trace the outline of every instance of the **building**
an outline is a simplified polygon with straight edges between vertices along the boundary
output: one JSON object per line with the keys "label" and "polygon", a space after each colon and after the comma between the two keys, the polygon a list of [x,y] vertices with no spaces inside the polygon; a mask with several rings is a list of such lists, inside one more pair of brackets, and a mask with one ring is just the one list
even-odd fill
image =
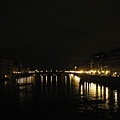
{"label": "building", "polygon": [[17,63],[14,63],[13,68],[13,73],[29,73],[30,69],[28,66],[23,66],[21,62]]}
{"label": "building", "polygon": [[108,53],[102,52],[98,52],[100,53],[94,53],[89,56],[89,59],[84,63],[86,64],[85,67],[86,71],[91,71],[91,74],[105,74],[107,70],[107,74],[109,70],[108,61],[109,56]]}
{"label": "building", "polygon": [[108,59],[108,54],[104,52],[98,52],[100,53],[91,54],[90,59],[90,68],[92,69],[101,70],[106,69],[104,68],[109,65],[107,63]]}
{"label": "building", "polygon": [[0,55],[0,78],[10,78],[11,79],[12,78],[13,68],[13,61],[4,56]]}
{"label": "building", "polygon": [[116,76],[119,77],[120,75],[120,47],[117,47],[113,49],[109,52],[109,61],[110,73],[112,76]]}

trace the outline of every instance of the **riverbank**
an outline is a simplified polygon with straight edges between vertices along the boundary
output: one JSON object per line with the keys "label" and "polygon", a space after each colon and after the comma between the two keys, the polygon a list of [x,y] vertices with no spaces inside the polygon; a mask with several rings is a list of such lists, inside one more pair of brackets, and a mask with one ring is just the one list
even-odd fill
{"label": "riverbank", "polygon": [[87,81],[101,84],[109,87],[110,85],[110,87],[114,87],[115,88],[120,86],[120,77],[114,77],[108,76],[104,76],[90,75],[85,74],[83,75],[78,75],[82,78],[80,79],[83,79]]}

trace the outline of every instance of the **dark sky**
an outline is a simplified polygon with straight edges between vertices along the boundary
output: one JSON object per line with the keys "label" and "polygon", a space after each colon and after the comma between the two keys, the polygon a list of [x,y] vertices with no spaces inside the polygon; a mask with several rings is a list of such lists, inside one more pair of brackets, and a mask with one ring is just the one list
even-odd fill
{"label": "dark sky", "polygon": [[115,1],[105,0],[45,0],[40,0],[36,2],[35,0],[15,0],[17,1],[9,0],[1,0],[0,5],[0,49],[0,53],[9,57],[14,61],[22,61],[23,65],[27,65],[33,68],[46,69],[50,69],[55,68],[57,69],[68,68],[79,64],[87,59],[91,53],[102,51],[107,51],[116,47],[120,45],[120,9],[119,5],[116,0]]}

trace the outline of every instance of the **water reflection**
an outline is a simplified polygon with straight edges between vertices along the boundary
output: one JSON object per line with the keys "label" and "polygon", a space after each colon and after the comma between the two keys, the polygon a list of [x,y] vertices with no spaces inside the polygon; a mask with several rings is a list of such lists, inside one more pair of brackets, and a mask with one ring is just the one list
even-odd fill
{"label": "water reflection", "polygon": [[22,84],[20,85],[25,84],[32,83],[33,81],[33,76],[28,76],[30,77],[24,77],[17,79],[16,78],[16,83],[18,84]]}
{"label": "water reflection", "polygon": [[[119,111],[120,108],[119,107],[120,102],[119,101],[119,96],[120,92],[119,89],[117,89],[115,90],[99,84],[95,83],[89,83],[88,81],[84,80],[80,80],[79,87],[79,97],[81,102],[80,103],[79,110],[77,111],[84,112],[85,110],[89,110],[88,111],[92,109],[92,111],[97,111],[97,109],[100,113],[100,109],[103,113],[103,109],[104,110],[108,111],[105,113],[108,114],[110,112],[114,113]],[[82,107],[85,106],[87,105],[87,107],[85,108]]]}
{"label": "water reflection", "polygon": [[[51,117],[51,113],[57,120],[57,116],[62,116],[61,112],[62,113],[67,113],[64,115],[71,116],[70,119],[75,118],[73,117],[77,116],[72,114],[79,114],[81,117],[84,113],[87,114],[90,112],[94,113],[100,113],[100,112],[106,116],[115,116],[112,114],[117,113],[119,113],[120,109],[120,103],[119,99],[120,97],[120,93],[119,89],[114,89],[95,83],[90,83],[88,80],[84,79],[72,74],[66,75],[57,75],[53,74],[51,75],[47,75],[33,76],[16,79],[15,82],[8,81],[0,82],[0,105],[4,108],[7,102],[7,107],[9,111],[12,106],[15,115],[18,116],[19,111],[24,111],[22,115],[29,114],[28,116],[35,115],[40,118],[42,115],[46,115],[47,113],[47,117]],[[8,98],[11,102],[12,100],[12,105],[8,102]],[[14,109],[16,109],[16,114],[14,110]],[[116,115],[119,116],[119,114]],[[36,110],[37,107],[37,112]]]}

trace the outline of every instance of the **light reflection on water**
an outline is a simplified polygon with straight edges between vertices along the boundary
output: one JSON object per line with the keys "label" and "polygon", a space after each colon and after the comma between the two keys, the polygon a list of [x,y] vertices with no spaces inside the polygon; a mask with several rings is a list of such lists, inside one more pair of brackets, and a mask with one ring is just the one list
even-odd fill
{"label": "light reflection on water", "polygon": [[81,81],[83,82],[80,82],[80,87],[79,85],[80,89],[79,90],[81,99],[82,97],[86,98],[90,100],[99,100],[104,103],[102,103],[103,106],[102,107],[104,106],[105,109],[110,109],[112,103],[114,105],[112,106],[115,112],[118,107],[119,97],[118,95],[120,94],[118,90],[113,90],[105,86],[100,85],[95,83],[90,83],[85,81]]}
{"label": "light reflection on water", "polygon": [[[56,113],[56,117],[60,112],[70,113],[72,116],[73,112],[75,112],[81,115],[82,114],[86,112],[87,113],[90,111],[95,112],[93,113],[100,112],[106,112],[105,115],[108,116],[110,112],[115,113],[119,112],[120,108],[119,96],[120,92],[119,89],[115,89],[115,90],[99,84],[95,83],[91,83],[86,80],[83,80],[79,77],[72,74],[63,76],[61,76],[53,74],[54,75],[42,75],[34,77],[33,76],[21,78],[15,80],[15,83],[10,81],[1,82],[0,85],[0,98],[1,96],[0,104],[1,106],[1,103],[5,103],[2,105],[3,107],[7,104],[7,108],[11,107],[11,104],[7,101],[9,97],[13,104],[13,108],[18,110],[17,113],[21,108],[26,114],[26,110],[29,113],[39,114],[40,111],[45,114],[47,113],[45,112],[50,112],[50,114]],[[33,112],[36,110],[36,106],[39,112]]]}

